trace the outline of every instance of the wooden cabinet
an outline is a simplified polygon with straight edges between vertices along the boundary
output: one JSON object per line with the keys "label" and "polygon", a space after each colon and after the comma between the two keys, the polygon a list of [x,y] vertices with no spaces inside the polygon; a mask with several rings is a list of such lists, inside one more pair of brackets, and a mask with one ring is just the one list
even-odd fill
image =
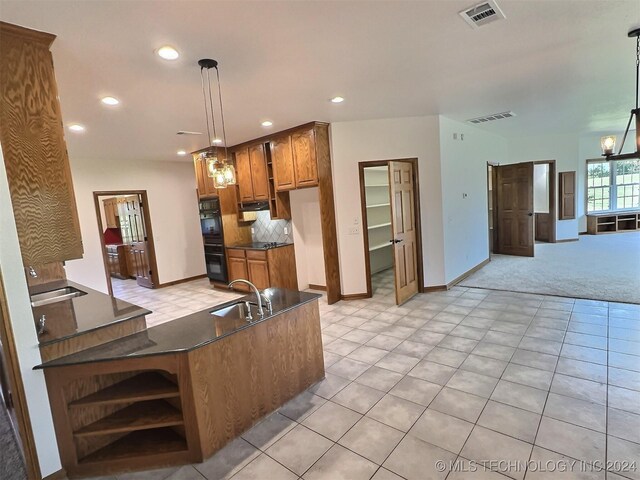
{"label": "wooden cabinet", "polygon": [[0,22],[0,131],[0,138],[24,266],[39,265],[81,258],[83,251],[80,228],[63,128],[63,124],[50,46],[55,39],[53,35]]}
{"label": "wooden cabinet", "polygon": [[[218,195],[218,191],[214,185],[213,178],[208,175],[208,171],[206,161],[201,155],[194,155],[194,168],[196,176],[198,195],[200,197],[208,197]],[[219,158],[225,158],[221,151],[218,154]]]}
{"label": "wooden cabinet", "polygon": [[296,182],[294,169],[293,152],[291,141],[291,136],[287,136],[272,140],[270,143],[271,156],[273,164],[274,187],[276,191],[286,191],[296,189]]}
{"label": "wooden cabinet", "polygon": [[315,138],[315,130],[312,128],[304,131],[295,133],[291,136],[292,140],[293,156],[297,188],[310,187],[318,185],[318,171],[316,155]]}
{"label": "wooden cabinet", "polygon": [[318,168],[316,151],[315,128],[309,128],[291,134],[285,137],[278,138],[270,142],[270,148],[274,171],[274,185],[276,191],[285,191],[300,188],[313,187],[318,185]]}
{"label": "wooden cabinet", "polygon": [[105,220],[106,228],[119,228],[120,226],[119,221],[118,202],[116,197],[103,200],[103,207],[105,215]]}
{"label": "wooden cabinet", "polygon": [[[230,281],[242,278],[254,283],[259,290],[271,287],[277,287],[298,290],[297,275],[295,263],[295,254],[293,244],[281,247],[265,250],[258,250],[227,248],[228,269]],[[248,291],[248,287],[239,284],[237,290]]]}
{"label": "wooden cabinet", "polygon": [[118,278],[125,279],[129,277],[129,273],[127,257],[127,251],[124,245],[107,245],[106,247],[108,268],[110,276]]}
{"label": "wooden cabinet", "polygon": [[235,150],[235,158],[237,182],[239,193],[239,200],[243,203],[248,203],[260,201],[268,201],[270,197],[269,190],[269,182],[265,152],[263,143]]}

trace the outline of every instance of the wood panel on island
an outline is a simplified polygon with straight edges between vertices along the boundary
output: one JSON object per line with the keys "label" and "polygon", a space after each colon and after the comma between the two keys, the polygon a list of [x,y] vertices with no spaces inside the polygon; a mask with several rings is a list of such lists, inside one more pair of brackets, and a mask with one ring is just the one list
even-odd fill
{"label": "wood panel on island", "polygon": [[22,257],[24,266],[35,266],[81,258],[83,254],[83,247],[59,100],[50,46],[55,39],[54,35],[0,22],[0,138]]}

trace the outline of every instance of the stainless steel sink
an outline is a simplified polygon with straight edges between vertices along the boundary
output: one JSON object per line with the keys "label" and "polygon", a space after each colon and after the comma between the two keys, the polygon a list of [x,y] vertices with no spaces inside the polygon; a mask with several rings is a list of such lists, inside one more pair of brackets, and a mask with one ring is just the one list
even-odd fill
{"label": "stainless steel sink", "polygon": [[58,289],[31,295],[31,306],[36,307],[54,303],[85,295],[86,295],[86,292],[81,291],[73,287],[66,287]]}
{"label": "stainless steel sink", "polygon": [[261,318],[258,312],[258,308],[256,304],[249,302],[238,302],[226,307],[210,311],[210,314],[219,317],[234,319],[238,319],[247,321],[256,320]]}

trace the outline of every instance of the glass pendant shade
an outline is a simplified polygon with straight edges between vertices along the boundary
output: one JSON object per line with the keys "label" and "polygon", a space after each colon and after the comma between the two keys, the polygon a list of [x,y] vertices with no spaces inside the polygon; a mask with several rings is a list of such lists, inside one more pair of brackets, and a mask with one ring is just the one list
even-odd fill
{"label": "glass pendant shade", "polygon": [[610,136],[605,136],[601,138],[601,143],[602,155],[606,156],[614,153],[616,142],[616,135],[608,135]]}
{"label": "glass pendant shade", "polygon": [[205,156],[207,175],[212,178],[214,178],[218,162],[217,156],[213,155],[214,156],[208,155],[206,156]]}
{"label": "glass pendant shade", "polygon": [[222,189],[226,188],[228,183],[227,183],[225,179],[224,170],[220,168],[216,168],[214,173],[213,178],[214,187],[217,189]]}
{"label": "glass pendant shade", "polygon": [[235,185],[236,183],[236,173],[234,168],[232,164],[226,163],[223,168],[223,174],[227,185]]}

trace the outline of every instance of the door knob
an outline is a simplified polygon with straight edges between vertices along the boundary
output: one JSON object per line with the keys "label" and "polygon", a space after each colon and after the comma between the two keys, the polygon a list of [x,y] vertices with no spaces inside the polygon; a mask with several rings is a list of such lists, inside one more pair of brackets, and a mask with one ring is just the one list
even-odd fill
{"label": "door knob", "polygon": [[533,216],[533,214],[534,213],[530,212],[529,211],[528,216]]}
{"label": "door knob", "polygon": [[389,243],[394,243],[396,244],[402,242],[402,240],[400,239],[393,239],[389,240]]}

